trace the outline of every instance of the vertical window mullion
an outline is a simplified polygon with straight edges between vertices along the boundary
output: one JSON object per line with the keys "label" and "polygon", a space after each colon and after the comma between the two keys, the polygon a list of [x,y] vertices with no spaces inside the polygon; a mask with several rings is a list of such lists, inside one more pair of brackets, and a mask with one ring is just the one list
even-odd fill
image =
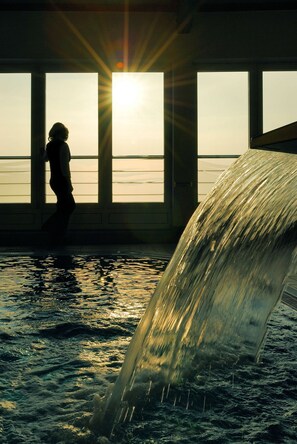
{"label": "vertical window mullion", "polygon": [[111,204],[112,198],[112,114],[111,85],[111,78],[100,74],[99,97],[98,111],[99,117],[99,160],[100,158],[99,167],[99,201],[102,205],[107,206]]}
{"label": "vertical window mullion", "polygon": [[33,72],[31,79],[31,187],[32,205],[39,208],[45,201],[45,173],[43,156],[43,152],[45,137],[45,74]]}
{"label": "vertical window mullion", "polygon": [[262,72],[259,70],[253,70],[249,72],[249,139],[258,135],[263,132],[263,89]]}
{"label": "vertical window mullion", "polygon": [[172,151],[173,143],[173,77],[173,72],[169,73],[164,73],[164,203],[168,206],[172,207],[173,177],[173,149]]}

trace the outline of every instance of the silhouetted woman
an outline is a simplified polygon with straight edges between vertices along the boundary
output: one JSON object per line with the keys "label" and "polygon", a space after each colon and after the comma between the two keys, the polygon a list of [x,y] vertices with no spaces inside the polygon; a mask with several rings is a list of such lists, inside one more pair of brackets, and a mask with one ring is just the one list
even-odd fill
{"label": "silhouetted woman", "polygon": [[42,228],[44,230],[49,232],[54,239],[60,240],[66,232],[70,216],[75,208],[75,201],[72,194],[73,189],[71,181],[70,165],[69,165],[71,158],[69,147],[66,141],[68,139],[69,131],[63,124],[58,122],[54,124],[49,133],[49,141],[46,146],[45,156],[45,160],[50,162],[50,186],[54,192],[57,198],[57,204],[56,211],[45,223]]}

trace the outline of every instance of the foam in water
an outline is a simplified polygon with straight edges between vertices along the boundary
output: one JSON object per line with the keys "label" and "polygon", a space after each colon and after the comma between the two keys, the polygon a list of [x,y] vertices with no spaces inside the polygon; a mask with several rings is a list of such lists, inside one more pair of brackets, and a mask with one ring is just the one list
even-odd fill
{"label": "foam in water", "polygon": [[267,319],[280,297],[283,281],[289,266],[295,243],[296,212],[297,156],[276,152],[249,150],[223,174],[205,201],[193,215],[131,341],[119,376],[111,392],[102,400],[98,402],[98,408],[94,415],[93,424],[103,434],[109,436],[115,424],[132,416],[135,409],[154,384],[160,384],[164,387],[197,377],[204,365],[230,365],[244,357],[258,358],[260,347],[265,337]]}

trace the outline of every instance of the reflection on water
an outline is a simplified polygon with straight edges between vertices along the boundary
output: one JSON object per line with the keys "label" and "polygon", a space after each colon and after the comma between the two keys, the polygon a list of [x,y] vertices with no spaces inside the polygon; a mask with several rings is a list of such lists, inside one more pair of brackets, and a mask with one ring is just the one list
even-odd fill
{"label": "reflection on water", "polygon": [[90,430],[84,428],[93,409],[94,394],[110,383],[121,364],[129,340],[166,263],[161,260],[154,260],[117,257],[60,256],[34,257],[0,257],[1,296],[0,303],[0,359],[0,410],[3,416],[0,420],[0,430],[5,441],[10,444],[21,442],[28,443],[71,442],[86,435],[89,439]]}
{"label": "reflection on water", "polygon": [[[0,256],[0,263],[0,440],[1,444],[95,444],[97,439],[89,428],[89,421],[93,413],[94,398],[97,393],[104,394],[117,377],[132,335],[166,266],[166,260],[148,258],[83,256],[49,256],[44,257],[30,256]],[[284,442],[293,443],[296,435],[296,394],[297,380],[295,339],[297,331],[297,314],[282,304],[271,319],[267,342],[260,362],[240,364],[236,369],[206,369],[196,381],[168,390],[151,405],[148,400],[134,420],[121,426],[112,441],[117,443],[142,444],[215,442],[220,443]]]}

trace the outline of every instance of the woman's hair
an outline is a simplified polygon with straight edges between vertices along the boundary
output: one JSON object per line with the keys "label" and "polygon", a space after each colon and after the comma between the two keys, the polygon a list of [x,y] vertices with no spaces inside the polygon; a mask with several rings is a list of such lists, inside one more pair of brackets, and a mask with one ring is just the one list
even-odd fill
{"label": "woman's hair", "polygon": [[65,126],[65,125],[59,122],[58,122],[54,124],[51,129],[50,129],[48,138],[49,140],[58,139],[65,141],[68,139],[69,131]]}

